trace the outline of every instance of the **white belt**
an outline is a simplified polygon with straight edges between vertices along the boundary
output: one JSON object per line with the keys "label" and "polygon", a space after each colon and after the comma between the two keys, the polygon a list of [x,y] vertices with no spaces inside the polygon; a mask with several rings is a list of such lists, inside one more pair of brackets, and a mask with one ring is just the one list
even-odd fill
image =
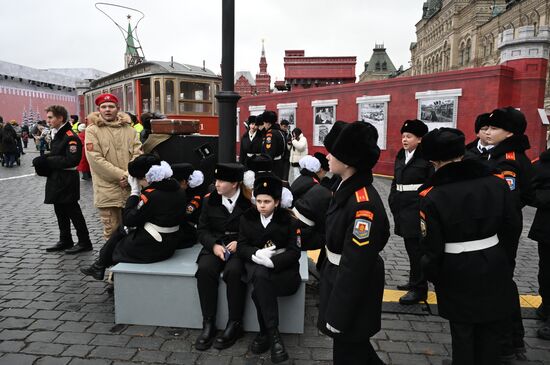
{"label": "white belt", "polygon": [[260,154],[258,153],[247,153],[247,157],[250,157],[255,156]]}
{"label": "white belt", "polygon": [[286,251],[286,248],[279,248],[281,249],[277,249],[274,251],[274,255],[277,255]]}
{"label": "white belt", "polygon": [[337,254],[330,251],[326,245],[325,247],[326,252],[327,256],[327,259],[333,264],[338,266],[340,262],[341,256],[341,254]]}
{"label": "white belt", "polygon": [[416,191],[423,185],[421,184],[404,184],[406,185],[400,184],[396,184],[396,187],[397,191],[402,192],[412,191]]}
{"label": "white belt", "polygon": [[278,156],[277,156],[272,159],[274,160],[281,160],[282,159],[282,155]]}
{"label": "white belt", "polygon": [[144,223],[144,229],[158,242],[162,242],[162,237],[160,233],[173,233],[178,231],[179,229],[179,224],[178,226],[166,227],[162,227],[149,222]]}
{"label": "white belt", "polygon": [[292,207],[292,211],[299,220],[309,226],[315,226],[315,222],[302,215],[296,208],[295,206],[293,209]]}
{"label": "white belt", "polygon": [[499,241],[497,235],[495,235],[484,239],[462,242],[446,243],[444,252],[452,254],[459,254],[463,252],[468,252],[481,250],[495,246]]}

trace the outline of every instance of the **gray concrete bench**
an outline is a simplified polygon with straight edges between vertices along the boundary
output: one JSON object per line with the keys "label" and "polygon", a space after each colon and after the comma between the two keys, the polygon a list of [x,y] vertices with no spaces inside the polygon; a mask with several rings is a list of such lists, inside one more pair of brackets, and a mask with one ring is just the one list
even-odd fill
{"label": "gray concrete bench", "polygon": [[[187,249],[177,250],[174,256],[167,260],[151,264],[136,264],[120,263],[110,269],[114,274],[115,323],[190,328],[202,328],[202,317],[195,275],[197,268],[196,259],[202,246],[196,245]],[[291,296],[279,298],[280,331],[286,333],[303,333],[304,325],[305,301],[305,285],[308,279],[308,269],[307,254],[303,251],[300,260],[300,274],[303,282],[297,292]],[[250,296],[251,287],[249,284],[244,319],[244,327],[246,331],[259,331],[255,307]],[[218,306],[217,326],[221,329],[225,328],[228,316],[225,283],[220,279]]]}

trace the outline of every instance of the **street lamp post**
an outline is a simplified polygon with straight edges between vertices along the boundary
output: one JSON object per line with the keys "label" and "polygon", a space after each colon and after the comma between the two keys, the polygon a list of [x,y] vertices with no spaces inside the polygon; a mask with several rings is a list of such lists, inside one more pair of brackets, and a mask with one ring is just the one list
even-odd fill
{"label": "street lamp post", "polygon": [[241,96],[234,92],[234,44],[235,22],[235,4],[234,0],[223,0],[222,5],[222,90],[216,95],[219,105],[219,137],[218,162],[235,162],[236,150],[236,105]]}

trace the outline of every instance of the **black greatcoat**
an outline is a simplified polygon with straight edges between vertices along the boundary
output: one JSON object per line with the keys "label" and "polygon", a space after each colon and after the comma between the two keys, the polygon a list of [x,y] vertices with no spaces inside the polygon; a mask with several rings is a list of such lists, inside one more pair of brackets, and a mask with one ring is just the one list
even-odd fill
{"label": "black greatcoat", "polygon": [[312,187],[320,182],[317,174],[306,169],[301,169],[300,174],[290,186],[290,190],[292,193],[294,200],[298,199],[306,192]]}
{"label": "black greatcoat", "polygon": [[[388,219],[378,192],[372,185],[373,178],[370,172],[358,172],[343,182],[333,197],[327,214],[326,227],[326,244],[331,253],[342,254],[339,266],[333,264],[326,260],[323,269],[320,286],[320,300],[318,326],[321,331],[331,337],[348,342],[365,342],[381,329],[381,311],[384,286],[384,263],[379,254],[386,244],[390,235]],[[342,333],[336,334],[328,331],[326,327],[327,322]]]}
{"label": "black greatcoat", "polygon": [[[473,160],[464,160],[441,167],[422,188],[420,206],[422,230],[421,249],[423,255],[421,261],[426,278],[434,283],[437,296],[439,315],[451,321],[469,323],[480,323],[501,320],[510,315],[516,291],[512,279],[513,271],[511,265],[514,247],[521,233],[521,217],[514,205],[514,197],[510,192],[505,180],[492,174],[493,170],[481,161]],[[464,242],[488,238],[496,234],[500,243],[490,248],[457,254],[445,253],[445,243]]]}
{"label": "black greatcoat", "polygon": [[530,146],[527,135],[513,135],[500,143],[490,150],[488,158],[488,162],[490,166],[499,170],[505,177],[515,198],[516,206],[518,210],[531,203],[534,197],[533,191],[531,186],[532,172],[531,162],[525,154],[525,152]]}
{"label": "black greatcoat", "polygon": [[536,158],[533,163],[533,173],[532,186],[534,193],[534,200],[532,201],[532,205],[538,208],[535,215],[528,237],[533,240],[543,243],[548,244],[550,243],[550,150],[543,151],[537,160]]}
{"label": "black greatcoat", "polygon": [[241,139],[240,144],[240,149],[239,162],[246,166],[247,161],[250,157],[249,158],[248,154],[258,154],[262,152],[263,136],[262,130],[257,130],[254,137],[251,141],[250,136],[248,132],[244,133]]}
{"label": "black greatcoat", "polygon": [[212,253],[214,244],[227,244],[232,241],[238,239],[239,225],[239,221],[242,214],[253,205],[247,198],[243,196],[243,191],[240,193],[232,213],[230,214],[226,207],[222,203],[222,196],[218,194],[215,189],[213,192],[205,196],[198,226],[198,240],[204,246],[199,255],[207,253]]}
{"label": "black greatcoat", "polygon": [[80,162],[82,154],[82,144],[77,134],[72,131],[70,123],[67,122],[59,129],[51,143],[51,152],[42,158],[42,163],[47,166],[49,173],[47,177],[44,203],[49,204],[65,204],[78,201],[80,197],[79,178],[79,173],[74,169]]}
{"label": "black greatcoat", "polygon": [[238,256],[245,262],[247,277],[250,279],[258,265],[251,260],[252,255],[259,249],[266,247],[271,244],[275,245],[276,249],[285,249],[284,252],[274,255],[271,259],[274,265],[272,272],[280,282],[291,284],[300,283],[299,268],[300,250],[296,233],[296,223],[290,212],[286,209],[277,208],[274,212],[271,222],[264,228],[261,222],[260,214],[254,206],[241,215],[237,251]]}
{"label": "black greatcoat", "polygon": [[396,184],[406,185],[415,184],[423,184],[433,173],[433,167],[430,162],[423,157],[421,144],[416,149],[413,156],[408,163],[405,163],[405,150],[401,149],[397,154],[394,167],[394,178],[392,181],[390,193],[388,198],[390,209],[393,215],[395,224],[394,230],[395,234],[407,238],[420,238],[420,224],[418,212],[419,206],[419,197],[417,191],[397,191]]}
{"label": "black greatcoat", "polygon": [[186,196],[185,191],[181,189],[179,183],[173,179],[166,179],[159,182],[155,182],[143,189],[140,197],[133,195],[128,198],[122,214],[122,225],[129,227],[135,227],[119,242],[114,250],[113,257],[113,262],[142,263],[150,263],[165,260],[172,256],[178,246],[179,240],[179,232],[169,233],[161,233],[162,241],[158,242],[144,228],[145,223],[147,222],[163,227],[171,227],[179,225],[185,212]]}

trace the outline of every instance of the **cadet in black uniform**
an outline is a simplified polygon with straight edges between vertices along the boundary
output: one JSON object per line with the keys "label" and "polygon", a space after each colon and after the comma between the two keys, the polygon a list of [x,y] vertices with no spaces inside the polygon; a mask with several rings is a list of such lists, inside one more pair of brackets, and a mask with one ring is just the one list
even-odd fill
{"label": "cadet in black uniform", "polygon": [[273,111],[265,111],[262,115],[265,131],[262,152],[267,154],[273,159],[273,173],[280,178],[283,178],[284,163],[283,158],[286,151],[286,145],[284,136],[277,122],[277,114]]}
{"label": "cadet in black uniform", "polygon": [[318,327],[321,331],[334,339],[333,354],[334,365],[351,365],[382,364],[370,342],[370,338],[381,329],[381,311],[384,286],[384,263],[379,253],[387,243],[389,236],[389,223],[381,198],[372,184],[373,178],[371,170],[379,158],[380,151],[377,145],[378,134],[375,128],[369,123],[358,121],[331,129],[324,142],[329,153],[328,158],[331,171],[341,177],[342,181],[335,193],[328,210],[326,222],[326,247],[327,259],[323,267],[320,285],[320,298]]}
{"label": "cadet in black uniform", "polygon": [[[532,171],[531,163],[525,154],[526,150],[530,148],[528,137],[524,134],[527,125],[524,114],[512,107],[508,107],[494,110],[489,117],[489,127],[486,132],[488,143],[496,146],[489,152],[488,161],[490,166],[501,171],[508,183],[514,197],[515,208],[522,217],[522,208],[533,201],[533,192],[531,187]],[[511,319],[510,329],[506,332],[508,336],[503,343],[503,356],[511,358],[515,356],[521,359],[525,359],[524,330],[521,315],[521,309],[518,295],[516,299]],[[514,254],[512,258],[512,268],[515,269],[515,259],[519,242],[520,232],[514,240]]]}
{"label": "cadet in black uniform", "polygon": [[151,263],[165,260],[172,256],[178,246],[179,236],[179,225],[185,213],[186,196],[176,180],[171,178],[172,171],[168,163],[151,154],[143,154],[128,164],[129,177],[128,182],[131,188],[131,194],[122,213],[122,224],[100,250],[98,259],[89,268],[82,268],[81,272],[102,281],[106,268],[120,262],[135,263]]}
{"label": "cadet in black uniform", "polygon": [[223,279],[227,286],[227,297],[229,316],[227,325],[223,333],[215,340],[214,347],[218,349],[223,349],[232,346],[243,334],[242,320],[246,293],[246,284],[240,279],[243,272],[243,262],[236,253],[240,218],[243,213],[252,206],[248,192],[242,184],[244,167],[240,164],[232,163],[218,163],[215,170],[215,185],[216,189],[205,197],[198,227],[198,238],[203,247],[197,260],[198,268],[196,273],[197,283],[203,318],[203,331],[196,340],[195,347],[199,350],[206,350],[213,344],[216,333],[216,323],[219,275],[223,272]]}
{"label": "cadet in black uniform", "polygon": [[474,126],[474,130],[476,134],[477,138],[465,146],[465,154],[464,159],[476,158],[487,159],[490,151],[495,145],[488,144],[487,139],[487,130],[489,127],[489,119],[490,113],[484,113],[479,115],[476,119]]}
{"label": "cadet in black uniform", "polygon": [[533,159],[533,170],[534,174],[532,182],[532,187],[534,191],[534,199],[532,203],[537,209],[528,237],[538,243],[539,263],[538,279],[539,287],[539,293],[542,299],[542,302],[536,311],[538,318],[546,321],[539,329],[537,333],[539,338],[550,340],[550,320],[548,320],[550,313],[550,208],[550,150],[546,150],[540,154],[539,158]]}
{"label": "cadet in black uniform", "polygon": [[510,264],[514,249],[514,241],[521,231],[521,217],[515,208],[513,198],[503,177],[496,176],[491,168],[479,160],[462,160],[465,150],[463,133],[455,128],[440,128],[427,133],[422,140],[424,156],[435,164],[436,172],[421,189],[420,213],[422,236],[421,244],[423,272],[435,286],[438,304],[439,315],[449,320],[452,340],[452,365],[500,365],[499,337],[503,322],[510,317],[513,301],[517,299],[512,278],[513,270]]}
{"label": "cadet in black uniform", "polygon": [[409,291],[399,299],[400,304],[408,305],[427,300],[428,285],[421,273],[420,264],[420,249],[419,245],[420,233],[420,219],[418,214],[419,204],[419,198],[417,190],[433,173],[433,167],[423,156],[421,141],[423,136],[428,132],[428,128],[421,120],[406,120],[401,129],[401,138],[403,147],[397,154],[394,166],[394,175],[389,196],[389,205],[393,215],[395,226],[395,234],[403,238],[410,265],[409,279],[407,284],[398,286],[398,289]]}
{"label": "cadet in black uniform", "polygon": [[320,184],[330,190],[340,178],[336,175],[332,174],[329,170],[328,161],[325,154],[319,152],[315,152],[313,156],[318,159],[321,165],[321,170],[317,174],[321,180],[320,179]]}
{"label": "cadet in black uniform", "polygon": [[249,349],[256,354],[261,354],[271,348],[271,362],[276,363],[284,361],[289,357],[278,330],[279,317],[277,297],[292,295],[299,289],[301,279],[299,274],[300,238],[297,234],[295,222],[289,210],[280,206],[282,191],[282,182],[279,178],[274,176],[265,175],[257,178],[254,184],[254,194],[256,202],[256,208],[251,208],[241,216],[237,253],[245,263],[246,273],[248,280],[253,285],[252,298],[256,307],[260,330]]}
{"label": "cadet in black uniform", "polygon": [[199,220],[203,200],[203,196],[206,192],[206,186],[203,173],[199,170],[194,170],[192,164],[188,163],[176,163],[171,165],[173,172],[173,177],[180,183],[180,187],[186,192],[187,202],[185,209],[185,216],[183,221],[180,225],[179,235],[180,239],[179,249],[190,247],[197,243],[197,227]]}
{"label": "cadet in black uniform", "polygon": [[247,123],[248,127],[248,131],[243,134],[240,143],[240,151],[239,160],[241,164],[247,166],[247,160],[252,157],[262,152],[263,138],[263,133],[258,127],[257,116],[249,116]]}
{"label": "cadet in black uniform", "polygon": [[[78,202],[80,197],[79,175],[75,168],[80,162],[82,154],[82,144],[77,134],[72,131],[71,126],[67,121],[68,115],[67,110],[62,106],[54,105],[47,108],[47,120],[55,134],[52,139],[50,153],[36,158],[32,161],[38,176],[47,176],[45,191],[45,204],[53,204],[60,233],[60,239],[55,245],[46,249],[47,252],[66,250],[65,253],[74,253],[93,250],[85,220]],[[75,248],[71,233],[71,220],[77,232],[78,242]]]}
{"label": "cadet in black uniform", "polygon": [[290,151],[292,147],[292,138],[293,140],[292,132],[290,128],[290,124],[288,120],[282,119],[279,124],[280,125],[280,129],[284,139],[285,147],[283,157],[283,172],[282,181],[288,181],[290,166]]}

